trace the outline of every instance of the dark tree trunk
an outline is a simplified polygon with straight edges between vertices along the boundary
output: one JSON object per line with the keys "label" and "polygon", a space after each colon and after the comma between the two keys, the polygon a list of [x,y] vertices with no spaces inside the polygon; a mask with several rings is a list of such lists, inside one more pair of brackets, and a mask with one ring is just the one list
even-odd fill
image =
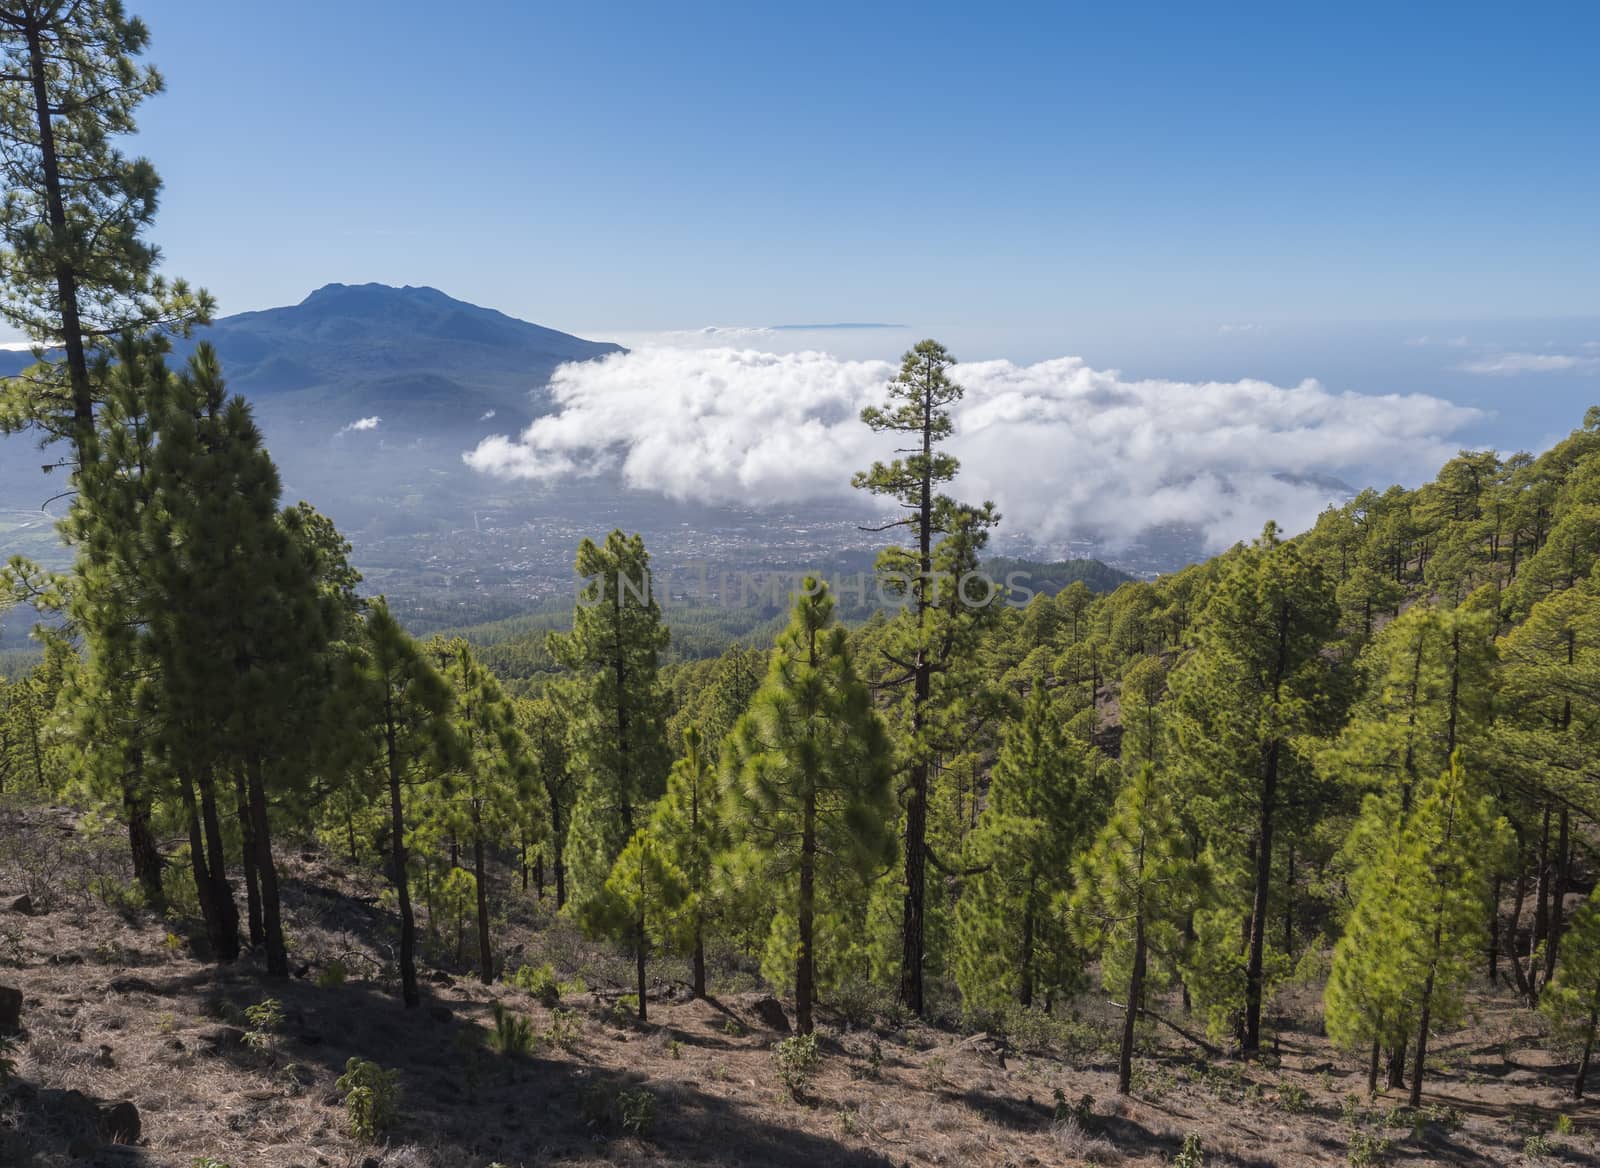
{"label": "dark tree trunk", "polygon": [[252,756],[248,763],[248,793],[256,871],[260,886],[268,975],[278,978],[287,978],[289,973],[286,946],[282,925],[280,890],[272,848],[271,830],[262,763],[260,756]]}
{"label": "dark tree trunk", "polygon": [[262,916],[261,896],[257,873],[253,823],[251,819],[246,781],[242,773],[235,773],[235,790],[237,806],[237,816],[241,833],[241,848],[243,876],[246,892],[248,931],[251,947],[256,948],[264,944],[265,938]]}
{"label": "dark tree trunk", "polygon": [[123,795],[124,811],[127,819],[130,850],[134,872],[143,892],[146,905],[160,912],[167,904],[162,881],[164,862],[151,827],[151,809],[149,797],[143,793],[143,777],[142,754],[135,751],[132,772],[124,778]]}
{"label": "dark tree trunk", "polygon": [[1396,1045],[1391,1047],[1389,1052],[1387,1085],[1391,1088],[1403,1088],[1405,1084],[1405,1070],[1407,1059],[1407,1042],[1403,1036]]}
{"label": "dark tree trunk", "polygon": [[636,979],[638,1001],[637,1016],[640,1023],[647,1023],[647,987],[646,966],[648,942],[644,912],[642,908],[635,929]]}
{"label": "dark tree trunk", "polygon": [[480,811],[473,807],[473,854],[476,891],[477,927],[480,972],[478,977],[483,985],[491,984],[494,976],[492,951],[490,941],[490,928],[484,841]]}
{"label": "dark tree trunk", "polygon": [[1135,945],[1128,989],[1128,999],[1125,1006],[1118,1067],[1118,1094],[1126,1096],[1131,1092],[1131,1071],[1137,1019],[1142,999],[1146,960],[1146,942],[1142,909],[1135,913]]}
{"label": "dark tree trunk", "polygon": [[1594,1045],[1596,1028],[1600,1021],[1600,983],[1597,984],[1592,996],[1584,1045],[1574,1082],[1573,1099],[1583,1098]]}
{"label": "dark tree trunk", "polygon": [[1570,860],[1569,809],[1563,804],[1559,814],[1554,882],[1549,921],[1549,929],[1545,953],[1544,982],[1547,986],[1554,976],[1557,960],[1557,955],[1564,924],[1564,901],[1568,886]]}
{"label": "dark tree trunk", "polygon": [[796,962],[796,1030],[801,1036],[813,1032],[812,1004],[815,994],[814,930],[815,868],[817,853],[816,822],[816,796],[808,792],[803,813],[799,883],[798,922],[799,946]]}
{"label": "dark tree trunk", "polygon": [[1381,1060],[1381,1041],[1377,1038],[1373,1039],[1369,1061],[1367,1083],[1369,1096],[1376,1095],[1378,1088],[1378,1079]]}
{"label": "dark tree trunk", "polygon": [[[86,349],[80,316],[77,274],[63,258],[56,263],[57,298],[62,320],[62,342],[68,371],[72,404],[72,438],[80,468],[93,460],[95,445],[92,396],[88,374]],[[23,31],[27,42],[34,117],[39,134],[39,159],[45,190],[46,212],[55,246],[64,247],[68,232],[46,71],[46,51],[39,22],[30,22]]]}
{"label": "dark tree trunk", "polygon": [[206,841],[207,865],[217,909],[218,945],[214,956],[224,963],[233,962],[239,955],[240,947],[238,913],[231,886],[226,875],[226,852],[217,805],[214,779],[209,770],[201,770],[199,777],[202,824]]}
{"label": "dark tree trunk", "polygon": [[221,910],[216,901],[216,889],[207,864],[202,824],[191,778],[187,773],[179,775],[180,792],[186,815],[189,836],[191,868],[199,904],[213,961],[220,961],[224,938]]}
{"label": "dark tree trunk", "polygon": [[415,922],[410,898],[402,797],[401,771],[393,722],[386,730],[386,741],[391,820],[391,855],[392,877],[396,888],[400,922],[400,944],[399,959],[404,1007],[415,1009],[420,1003],[415,960],[416,937]]}

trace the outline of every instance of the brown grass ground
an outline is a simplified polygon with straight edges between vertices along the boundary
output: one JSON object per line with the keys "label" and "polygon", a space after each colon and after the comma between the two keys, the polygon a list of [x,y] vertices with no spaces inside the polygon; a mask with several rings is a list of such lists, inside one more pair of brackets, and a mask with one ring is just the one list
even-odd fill
{"label": "brown grass ground", "polygon": [[[1168,1164],[1195,1132],[1210,1165],[1346,1164],[1377,1148],[1375,1163],[1472,1166],[1596,1163],[1600,1108],[1568,1100],[1571,1064],[1545,1048],[1539,1018],[1500,993],[1478,992],[1469,1026],[1439,1037],[1423,1114],[1405,1112],[1400,1091],[1366,1100],[1362,1069],[1319,1037],[1313,992],[1285,995],[1275,1066],[1206,1059],[1180,1041],[1149,1034],[1132,1099],[1116,1098],[1111,1051],[1101,1042],[996,1052],[956,1031],[915,1024],[853,1028],[824,1008],[821,1070],[803,1099],[791,1098],[776,1078],[770,1046],[783,1036],[761,1025],[749,976],[728,965],[714,1000],[694,1000],[676,982],[660,982],[647,1027],[620,1018],[610,985],[627,985],[627,965],[505,889],[513,963],[550,961],[598,989],[569,993],[557,1016],[505,982],[484,988],[466,972],[427,972],[424,1008],[406,1013],[381,975],[388,922],[373,885],[320,854],[285,859],[293,955],[307,976],[270,984],[249,959],[224,968],[198,962],[159,917],[107,908],[88,881],[116,866],[115,839],[100,840],[65,814],[0,815],[0,982],[23,990],[25,1034],[15,1054],[21,1081],[0,1094],[0,1165],[126,1164],[188,1167],[204,1156],[236,1168],[710,1164],[790,1166]],[[382,1144],[366,1146],[350,1137],[334,1081],[354,1055],[398,1069],[403,1093],[400,1119]],[[143,1117],[142,1141],[130,1148],[72,1146],[86,1132],[71,1091],[95,1101],[132,1100]],[[538,1038],[529,1056],[511,1059],[487,1047],[495,1002],[529,1019]],[[237,1043],[245,1008],[271,995],[282,1002],[285,1021],[260,1049]],[[631,1136],[608,1110],[621,1092],[644,1088],[655,1100],[649,1132]],[[339,956],[353,972],[344,985],[317,985],[316,974]],[[3,908],[24,891],[34,893],[44,912],[26,916]],[[1055,1101],[1087,1098],[1083,1119],[1059,1118]],[[1574,1129],[1557,1135],[1556,1116],[1565,1114]]]}

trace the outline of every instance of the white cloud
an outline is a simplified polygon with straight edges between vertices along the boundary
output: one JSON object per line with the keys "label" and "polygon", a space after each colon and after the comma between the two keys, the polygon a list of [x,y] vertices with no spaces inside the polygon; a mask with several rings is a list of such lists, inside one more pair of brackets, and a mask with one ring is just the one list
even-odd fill
{"label": "white cloud", "polygon": [[1558,354],[1547,354],[1508,351],[1491,354],[1462,363],[1455,368],[1462,372],[1491,376],[1512,376],[1525,373],[1574,371],[1600,366],[1600,359]]}
{"label": "white cloud", "polygon": [[342,435],[349,432],[363,432],[377,429],[382,419],[378,416],[366,416],[341,428],[337,434]]}
{"label": "white cloud", "polygon": [[1261,327],[1258,323],[1225,324],[1219,326],[1218,332],[1223,334],[1259,331]]}
{"label": "white cloud", "polygon": [[[1182,522],[1200,525],[1214,548],[1257,533],[1268,517],[1293,530],[1307,527],[1335,492],[1310,480],[1339,477],[1358,485],[1424,477],[1455,452],[1447,437],[1480,414],[1432,396],[1335,394],[1311,380],[1289,388],[1258,381],[1196,383],[1125,379],[1115,370],[1094,370],[1076,357],[1024,365],[1002,360],[959,365],[954,372],[968,392],[956,409],[952,450],[963,462],[957,493],[970,500],[994,499],[1009,530],[1051,545],[1084,533],[1126,539],[1154,523]],[[892,455],[893,439],[870,432],[857,418],[862,406],[879,401],[896,367],[886,362],[842,360],[816,351],[786,354],[722,349],[644,349],[559,369],[550,382],[554,413],[537,420],[519,437],[493,436],[463,456],[470,467],[502,477],[543,480],[616,473],[630,486],[703,502],[760,505],[849,497],[851,472]],[[857,495],[864,511],[881,506]]]}
{"label": "white cloud", "polygon": [[487,421],[493,419],[498,412],[492,408],[484,412],[480,417],[479,421]]}

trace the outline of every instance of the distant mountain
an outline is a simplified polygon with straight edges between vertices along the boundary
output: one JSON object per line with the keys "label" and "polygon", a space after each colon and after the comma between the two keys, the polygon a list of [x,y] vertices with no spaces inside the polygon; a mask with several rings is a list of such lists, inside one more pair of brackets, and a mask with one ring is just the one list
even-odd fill
{"label": "distant mountain", "polygon": [[[392,429],[481,431],[480,418],[495,409],[498,430],[511,432],[544,410],[543,390],[551,372],[563,362],[588,360],[623,351],[619,345],[589,341],[461,301],[430,287],[334,284],[319,288],[296,305],[226,316],[175,346],[174,363],[183,360],[198,341],[209,340],[218,351],[229,388],[244,395],[275,420],[336,422],[380,415]],[[32,361],[28,353],[4,352],[0,354],[0,375],[17,372]]]}
{"label": "distant mountain", "polygon": [[[229,388],[250,400],[285,479],[287,497],[314,499],[357,530],[376,517],[399,523],[470,504],[483,487],[462,465],[460,455],[490,433],[517,433],[548,408],[548,378],[559,365],[623,352],[620,346],[583,339],[452,298],[434,287],[328,284],[295,305],[223,317],[175,346],[170,364],[179,365],[202,339],[215,344]],[[0,508],[34,506],[63,489],[38,473],[42,461],[25,438],[0,439]],[[0,351],[0,376],[17,373],[33,361],[27,352]]]}
{"label": "distant mountain", "polygon": [[478,420],[491,408],[497,412],[499,430],[517,426],[544,410],[541,392],[551,372],[561,363],[587,360],[622,351],[618,345],[589,341],[454,299],[431,287],[331,284],[314,291],[297,305],[229,316],[196,335],[215,344],[231,387],[260,404],[295,405],[309,413],[336,411],[353,419],[377,414],[393,425],[479,429]]}

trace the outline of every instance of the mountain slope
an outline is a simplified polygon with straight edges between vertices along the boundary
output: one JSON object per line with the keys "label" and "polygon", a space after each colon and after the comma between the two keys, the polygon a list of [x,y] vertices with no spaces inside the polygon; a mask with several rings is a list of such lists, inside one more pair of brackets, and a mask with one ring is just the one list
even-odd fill
{"label": "mountain slope", "polygon": [[[502,429],[542,412],[542,401],[532,398],[560,363],[593,359],[623,350],[617,345],[586,340],[449,297],[433,287],[329,284],[311,293],[299,304],[226,316],[175,346],[174,362],[181,361],[201,339],[216,345],[230,387],[275,414],[274,403],[290,405],[297,414],[361,417],[387,407],[391,426],[472,429],[489,408],[513,416],[501,420]],[[18,372],[32,361],[25,351],[0,353],[0,376]]]}

